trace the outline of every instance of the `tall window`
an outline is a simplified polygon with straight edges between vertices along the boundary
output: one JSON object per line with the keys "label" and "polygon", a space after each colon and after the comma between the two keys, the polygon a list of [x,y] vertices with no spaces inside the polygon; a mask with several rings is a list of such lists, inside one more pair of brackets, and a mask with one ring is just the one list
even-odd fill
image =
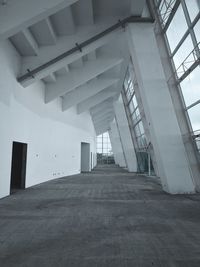
{"label": "tall window", "polygon": [[135,93],[135,87],[137,84],[137,82],[132,68],[132,64],[130,64],[125,77],[124,86],[124,90],[127,101],[127,105],[129,109],[131,118],[133,123],[133,130],[135,134],[137,147],[136,149],[141,150],[146,150],[147,144],[146,138],[142,121],[142,117],[138,106],[138,102]]}
{"label": "tall window", "polygon": [[106,132],[98,136],[97,137],[97,163],[100,164],[114,164],[114,158],[112,150],[112,148],[108,132]]}
{"label": "tall window", "polygon": [[183,104],[188,115],[190,121],[193,138],[196,140],[197,147],[200,153],[200,142],[199,138],[200,130],[200,1],[198,0],[155,0],[157,10],[166,40],[169,45],[169,52],[172,62],[174,65],[175,73],[183,98]]}
{"label": "tall window", "polygon": [[151,172],[153,175],[154,171],[153,166],[150,157],[150,151],[148,150],[148,146],[144,128],[142,120],[143,116],[140,111],[136,94],[137,86],[137,82],[133,67],[132,62],[131,62],[126,73],[125,79],[124,82],[124,92],[125,100],[124,102],[127,115],[130,122],[132,136],[137,159],[138,172],[148,172],[150,167],[151,168]]}

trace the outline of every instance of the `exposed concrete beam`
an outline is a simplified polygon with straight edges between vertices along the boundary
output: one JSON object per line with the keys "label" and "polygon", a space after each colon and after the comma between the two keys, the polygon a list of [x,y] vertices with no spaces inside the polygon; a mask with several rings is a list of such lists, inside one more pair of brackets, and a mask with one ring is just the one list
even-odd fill
{"label": "exposed concrete beam", "polygon": [[52,39],[52,42],[56,44],[57,40],[57,37],[55,31],[49,18],[49,17],[45,19],[45,21],[48,27],[50,35]]}
{"label": "exposed concrete beam", "polygon": [[94,124],[94,127],[97,129],[105,127],[109,128],[111,121],[111,119],[107,118],[109,119],[103,119],[105,120],[98,123]]}
{"label": "exposed concrete beam", "polygon": [[80,58],[70,64],[69,67],[71,69],[75,69],[83,67],[84,62],[83,61],[83,57],[80,57]]}
{"label": "exposed concrete beam", "polygon": [[75,33],[75,25],[73,16],[71,7],[69,6],[61,10],[55,14],[50,17],[52,23],[57,35],[60,36],[71,35]]}
{"label": "exposed concrete beam", "polygon": [[56,80],[56,77],[54,73],[53,73],[48,76],[44,78],[43,79],[44,82],[48,84],[49,83],[53,83],[54,82],[55,84]]}
{"label": "exposed concrete beam", "polygon": [[99,129],[95,129],[96,133],[97,136],[102,134],[108,131],[109,130],[109,126],[105,127],[107,126],[103,127]]}
{"label": "exposed concrete beam", "polygon": [[32,34],[36,40],[39,46],[43,46],[54,45],[56,44],[57,38],[53,28],[51,22],[49,18],[47,18],[35,24],[30,27],[29,28]]}
{"label": "exposed concrete beam", "polygon": [[95,60],[97,61],[86,62],[83,68],[74,70],[65,76],[61,76],[57,80],[56,84],[50,84],[46,86],[45,93],[45,103],[47,103],[51,101],[60,96],[62,96],[92,79],[111,68],[119,64],[124,60],[120,58],[116,58],[108,59],[102,58],[100,59]]}
{"label": "exposed concrete beam", "polygon": [[0,40],[5,39],[9,37],[43,19],[44,19],[60,10],[68,6],[69,6],[78,1],[79,0],[33,0],[35,1],[29,0],[18,0],[16,1],[9,1],[8,4],[0,8]]}
{"label": "exposed concrete beam", "polygon": [[110,125],[112,121],[108,121],[104,123],[104,124],[96,126],[95,129],[97,135],[99,135],[103,133],[108,131],[110,129]]}
{"label": "exposed concrete beam", "polygon": [[99,79],[94,79],[91,81],[71,91],[63,96],[62,107],[63,111],[64,111],[75,105],[76,105],[81,102],[94,95],[118,82],[118,79],[109,79],[97,78]]}
{"label": "exposed concrete beam", "polygon": [[109,98],[107,99],[94,107],[91,108],[90,111],[91,114],[94,114],[102,111],[102,109],[106,109],[112,105],[113,107],[113,98]]}
{"label": "exposed concrete beam", "polygon": [[70,70],[69,69],[69,66],[67,64],[65,67],[67,74]]}
{"label": "exposed concrete beam", "polygon": [[[38,56],[34,57],[26,57],[22,58],[22,68],[21,75],[27,74],[27,69],[32,70],[39,67],[43,64],[45,64],[49,61],[57,57],[74,47],[75,43],[83,40],[83,35],[85,39],[86,39],[100,29],[98,28],[105,28],[102,25],[98,26],[93,26],[91,31],[88,30],[88,27],[84,27],[77,35],[70,36],[68,37],[58,38],[56,46],[39,47],[39,51]],[[24,81],[20,83],[25,87],[45,77],[50,73],[54,72],[63,67],[64,67],[86,55],[87,55],[93,52],[97,49],[112,41],[113,42],[117,43],[117,39],[124,34],[120,29],[107,35],[89,45],[83,49],[81,53],[78,51],[62,59],[55,63],[50,66],[45,67],[45,69],[34,75],[34,79],[30,77]]]}
{"label": "exposed concrete beam", "polygon": [[85,1],[80,1],[75,5],[73,5],[72,10],[74,15],[75,23],[80,26],[85,25],[90,25],[94,23],[93,3],[93,0],[83,0]]}
{"label": "exposed concrete beam", "polygon": [[101,118],[109,113],[113,113],[114,115],[114,110],[112,106],[111,107],[107,107],[109,108],[103,110],[100,112],[95,114],[91,114],[91,115],[94,120],[97,119]]}
{"label": "exposed concrete beam", "polygon": [[136,0],[131,0],[131,14],[134,15],[141,15],[143,11],[144,7],[145,9],[146,0],[141,0],[136,2]]}
{"label": "exposed concrete beam", "polygon": [[92,118],[95,126],[96,125],[97,125],[105,121],[107,121],[113,118],[114,120],[114,113],[113,112],[109,112],[111,113],[103,114],[105,115],[99,118],[95,119]]}
{"label": "exposed concrete beam", "polygon": [[58,80],[60,76],[66,76],[68,73],[69,72],[66,67],[62,67],[62,68],[58,70],[55,72],[54,73],[57,78]]}
{"label": "exposed concrete beam", "polygon": [[100,114],[96,115],[91,115],[94,122],[104,117],[109,114],[115,115],[114,114],[114,113],[113,109],[110,108],[106,110]]}
{"label": "exposed concrete beam", "polygon": [[14,46],[21,56],[37,56],[39,50],[38,45],[36,41],[31,33],[28,29],[26,29],[22,31],[15,35],[10,38],[10,40]]}
{"label": "exposed concrete beam", "polygon": [[108,91],[107,88],[105,92],[105,90],[99,93],[92,97],[91,97],[77,105],[77,113],[80,114],[88,110],[93,107],[102,102],[108,98],[113,97],[116,95],[116,89],[110,88]]}
{"label": "exposed concrete beam", "polygon": [[96,55],[96,51],[95,50],[87,54],[87,57],[89,61],[96,60],[97,56]]}
{"label": "exposed concrete beam", "polygon": [[36,41],[33,37],[31,33],[28,29],[24,29],[26,30],[23,30],[23,33],[27,41],[31,47],[35,54],[36,55],[38,55],[38,45]]}

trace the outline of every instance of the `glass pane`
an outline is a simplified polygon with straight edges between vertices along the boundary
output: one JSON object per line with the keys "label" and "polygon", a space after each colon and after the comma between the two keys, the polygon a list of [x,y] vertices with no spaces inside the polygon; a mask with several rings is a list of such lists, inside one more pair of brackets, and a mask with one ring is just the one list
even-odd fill
{"label": "glass pane", "polygon": [[128,87],[127,94],[127,100],[129,101],[131,97],[132,96],[130,91]]}
{"label": "glass pane", "polygon": [[161,2],[160,9],[159,7],[161,17],[163,21],[163,25],[165,25],[165,23],[166,23],[168,19],[172,9],[175,3],[175,1],[173,0],[162,0]]}
{"label": "glass pane", "polygon": [[197,105],[188,110],[188,112],[190,119],[192,125],[193,131],[200,130],[200,104]]}
{"label": "glass pane", "polygon": [[129,88],[131,95],[134,93],[134,90],[132,81],[131,80],[129,87]]}
{"label": "glass pane", "polygon": [[132,99],[133,104],[135,108],[138,106],[135,94],[134,97]]}
{"label": "glass pane", "polygon": [[[175,65],[175,66],[178,71],[177,72],[179,78],[192,64],[193,64],[195,59],[193,54],[189,55],[192,51],[194,48],[190,35],[185,39],[185,40],[174,56],[173,58]],[[183,64],[180,68],[180,66],[183,62]]]}
{"label": "glass pane", "polygon": [[141,134],[144,134],[144,129],[142,121],[139,123],[139,126]]}
{"label": "glass pane", "polygon": [[141,115],[140,114],[138,107],[135,111],[136,115],[137,116]]}
{"label": "glass pane", "polygon": [[194,49],[192,41],[190,35],[185,39],[185,40],[174,56],[174,58],[173,56],[174,62],[176,67],[179,67],[180,65],[186,58],[191,52]]}
{"label": "glass pane", "polygon": [[175,14],[173,19],[169,27],[166,32],[171,50],[172,51],[173,51],[183,36],[187,29],[187,25],[184,13],[181,5],[179,5],[179,7]]}
{"label": "glass pane", "polygon": [[131,101],[129,105],[130,112],[132,113],[134,110],[135,109],[132,101]]}
{"label": "glass pane", "polygon": [[194,31],[197,39],[198,44],[200,41],[200,19],[194,27]]}
{"label": "glass pane", "polygon": [[136,118],[137,120],[137,116],[135,112],[134,112],[132,116],[133,123],[135,124],[137,122]]}
{"label": "glass pane", "polygon": [[200,2],[199,4],[198,1],[198,0],[186,0],[185,2],[187,6],[188,11],[191,19],[192,22],[198,13],[199,11]]}
{"label": "glass pane", "polygon": [[140,130],[138,125],[136,125],[134,129],[135,129],[135,132],[136,136],[140,136],[141,134],[140,135]]}
{"label": "glass pane", "polygon": [[[188,106],[192,104],[200,99],[200,69],[199,67],[195,67],[197,68],[185,79],[180,83],[181,87],[184,98],[187,107]],[[200,119],[200,115],[199,113],[199,117]]]}

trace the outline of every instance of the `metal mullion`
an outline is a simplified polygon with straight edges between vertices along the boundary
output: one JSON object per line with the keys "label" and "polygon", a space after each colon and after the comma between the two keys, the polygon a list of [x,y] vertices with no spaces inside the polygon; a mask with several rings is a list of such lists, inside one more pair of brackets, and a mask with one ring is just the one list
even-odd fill
{"label": "metal mullion", "polygon": [[134,108],[133,112],[130,112],[131,116],[132,117],[136,110],[139,109],[138,104],[137,107]]}
{"label": "metal mullion", "polygon": [[180,0],[176,0],[176,1],[173,8],[172,9],[171,13],[163,29],[163,32],[166,32],[175,14],[180,4]]}
{"label": "metal mullion", "polygon": [[182,80],[183,81],[196,67],[200,64],[200,56],[190,67],[186,72],[185,70],[185,73],[179,78],[178,79],[179,84]]}
{"label": "metal mullion", "polygon": [[[171,13],[172,9],[171,7],[172,5],[176,0],[170,0],[170,2],[168,2],[165,0],[164,1],[166,9],[166,11],[164,15],[162,20],[164,21],[162,22],[166,21],[168,21],[166,20],[170,17],[166,14]],[[166,17],[168,16],[168,18]]]}
{"label": "metal mullion", "polygon": [[133,125],[133,129],[135,129],[135,128],[142,120],[142,118],[141,118]]}
{"label": "metal mullion", "polygon": [[131,97],[128,102],[128,106],[129,105],[133,98],[135,94],[135,90],[132,95],[131,96]]}
{"label": "metal mullion", "polygon": [[197,53],[197,57],[199,57],[200,56],[200,52],[197,45],[198,44],[195,33],[194,32],[191,21],[190,16],[188,11],[187,6],[185,2],[185,0],[180,0],[182,5],[183,11],[185,15],[186,20],[188,27],[190,33],[194,48],[195,48],[195,52]]}
{"label": "metal mullion", "polygon": [[190,27],[190,28],[189,28],[187,30],[179,42],[176,47],[171,54],[170,57],[173,57],[176,53],[182,44],[189,34],[190,33],[190,29],[191,28],[192,30],[200,18],[200,12],[199,12],[191,24]]}
{"label": "metal mullion", "polygon": [[183,43],[190,33],[189,28],[187,30],[177,45],[173,51],[170,56],[171,58],[174,57],[174,56]]}
{"label": "metal mullion", "polygon": [[156,5],[158,9],[160,5],[162,1],[163,0],[159,0],[157,4]]}
{"label": "metal mullion", "polygon": [[200,104],[200,100],[197,100],[197,101],[187,107],[186,110],[188,110],[197,105]]}

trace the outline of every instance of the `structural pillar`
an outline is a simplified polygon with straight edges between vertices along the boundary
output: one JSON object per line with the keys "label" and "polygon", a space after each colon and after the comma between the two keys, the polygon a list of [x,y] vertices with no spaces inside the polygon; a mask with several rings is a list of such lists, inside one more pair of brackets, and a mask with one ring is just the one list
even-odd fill
{"label": "structural pillar", "polygon": [[125,161],[124,154],[120,138],[118,130],[115,119],[114,122],[111,123],[111,128],[109,132],[110,139],[114,156],[115,162],[117,164],[121,167],[124,168],[126,167],[126,163]]}
{"label": "structural pillar", "polygon": [[131,55],[138,83],[139,89],[150,134],[151,142],[153,146],[159,175],[162,183],[163,189],[167,192],[175,194],[180,193],[193,193],[195,190],[192,176],[186,154],[180,130],[175,112],[167,83],[162,65],[160,56],[155,37],[153,24],[145,24],[137,23],[135,24],[129,24],[127,35]]}
{"label": "structural pillar", "polygon": [[132,140],[128,123],[122,98],[121,95],[119,99],[119,100],[114,103],[114,106],[115,116],[119,132],[121,139],[122,144],[124,151],[125,158],[129,172],[137,172],[137,160],[136,156],[135,151]]}

